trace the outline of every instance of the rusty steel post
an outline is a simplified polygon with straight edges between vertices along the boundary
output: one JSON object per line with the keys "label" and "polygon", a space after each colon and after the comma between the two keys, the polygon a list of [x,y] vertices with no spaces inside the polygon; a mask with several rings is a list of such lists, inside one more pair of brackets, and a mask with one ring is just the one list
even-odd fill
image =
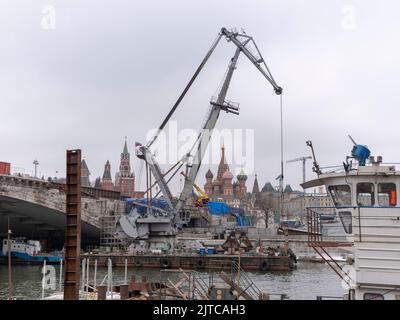
{"label": "rusty steel post", "polygon": [[64,300],[79,300],[80,270],[81,231],[81,152],[80,148],[75,150],[67,150],[66,191],[66,225],[65,248],[65,264],[64,287]]}
{"label": "rusty steel post", "polygon": [[97,299],[100,300],[106,300],[107,286],[108,285],[99,285],[97,288]]}
{"label": "rusty steel post", "polygon": [[129,285],[127,284],[121,284],[120,287],[120,299],[123,300],[129,299]]}

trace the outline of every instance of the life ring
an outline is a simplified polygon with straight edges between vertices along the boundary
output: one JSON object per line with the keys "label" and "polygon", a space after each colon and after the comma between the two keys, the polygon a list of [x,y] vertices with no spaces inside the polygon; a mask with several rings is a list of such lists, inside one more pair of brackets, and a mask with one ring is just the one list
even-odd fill
{"label": "life ring", "polygon": [[202,269],[205,268],[205,263],[204,259],[200,259],[196,261],[196,266],[198,269]]}
{"label": "life ring", "polygon": [[136,258],[134,263],[136,268],[137,267],[142,267],[142,262],[140,260],[136,260]]}
{"label": "life ring", "polygon": [[260,265],[260,270],[263,271],[268,271],[269,267],[267,260],[263,260]]}
{"label": "life ring", "polygon": [[166,259],[162,259],[160,262],[161,267],[165,269],[167,269],[171,267],[171,263],[170,260]]}

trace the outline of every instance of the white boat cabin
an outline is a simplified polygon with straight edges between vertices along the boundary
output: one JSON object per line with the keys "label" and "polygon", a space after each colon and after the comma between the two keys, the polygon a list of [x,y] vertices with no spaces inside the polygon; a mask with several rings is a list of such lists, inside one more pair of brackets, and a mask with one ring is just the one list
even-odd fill
{"label": "white boat cabin", "polygon": [[[41,246],[39,241],[33,240],[27,240],[24,238],[13,238],[15,239],[10,239],[10,250],[11,252],[24,253],[28,254],[32,256],[39,253],[41,250]],[[4,239],[3,242],[2,251],[3,255],[7,255],[8,253],[9,244],[7,239]]]}
{"label": "white boat cabin", "polygon": [[380,156],[376,162],[371,156],[370,164],[363,166],[358,166],[357,168],[339,172],[321,173],[317,179],[301,184],[305,188],[316,187],[324,184],[332,199],[337,216],[343,227],[347,240],[354,244],[354,260],[350,267],[354,276],[354,299],[400,299],[400,182],[400,171],[396,171],[395,166],[391,165],[382,165]]}

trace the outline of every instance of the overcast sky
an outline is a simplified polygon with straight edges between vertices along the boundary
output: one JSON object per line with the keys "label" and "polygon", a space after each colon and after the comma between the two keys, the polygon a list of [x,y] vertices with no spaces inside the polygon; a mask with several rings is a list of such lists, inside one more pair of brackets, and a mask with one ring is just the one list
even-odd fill
{"label": "overcast sky", "polygon": [[[399,133],[399,109],[400,45],[398,40],[400,3],[396,1],[283,1],[207,1],[128,1],[72,0],[42,1],[2,0],[0,6],[0,161],[12,162],[12,166],[32,171],[34,158],[39,160],[39,171],[46,176],[65,175],[65,153],[67,149],[81,148],[94,179],[102,174],[106,160],[110,160],[114,176],[126,135],[132,152],[135,141],[144,141],[148,130],[159,125],[188,81],[222,27],[243,29],[255,39],[275,79],[284,91],[284,156],[285,160],[311,154],[304,141],[312,139],[318,160],[322,166],[340,164],[350,152],[352,145],[346,134],[351,134],[358,143],[368,145],[374,155],[382,155],[385,161],[400,162]],[[261,185],[276,178],[280,172],[279,121],[279,97],[275,95],[271,86],[243,55],[239,60],[227,99],[240,102],[240,116],[222,113],[217,124],[218,129],[254,129],[255,141],[254,160],[255,172],[250,172],[248,185],[250,189],[256,172]],[[235,47],[223,39],[173,118],[180,129],[191,128],[198,130],[208,106],[209,99],[216,92]],[[285,164],[285,182],[298,189],[302,178],[301,162]],[[140,160],[132,156],[132,162],[136,177],[140,176]],[[208,165],[202,168],[198,181],[202,185]],[[309,161],[307,168],[307,178],[314,178]],[[55,20],[47,19],[55,8]]]}

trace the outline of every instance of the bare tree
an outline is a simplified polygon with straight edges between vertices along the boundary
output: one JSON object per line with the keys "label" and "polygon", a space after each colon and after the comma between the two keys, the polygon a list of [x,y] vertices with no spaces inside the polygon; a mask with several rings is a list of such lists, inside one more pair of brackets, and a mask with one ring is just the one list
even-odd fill
{"label": "bare tree", "polygon": [[272,214],[277,210],[277,206],[278,204],[276,197],[273,193],[264,193],[258,195],[257,203],[259,208],[263,211],[263,219],[265,222],[266,228],[268,228],[268,223],[271,212]]}

